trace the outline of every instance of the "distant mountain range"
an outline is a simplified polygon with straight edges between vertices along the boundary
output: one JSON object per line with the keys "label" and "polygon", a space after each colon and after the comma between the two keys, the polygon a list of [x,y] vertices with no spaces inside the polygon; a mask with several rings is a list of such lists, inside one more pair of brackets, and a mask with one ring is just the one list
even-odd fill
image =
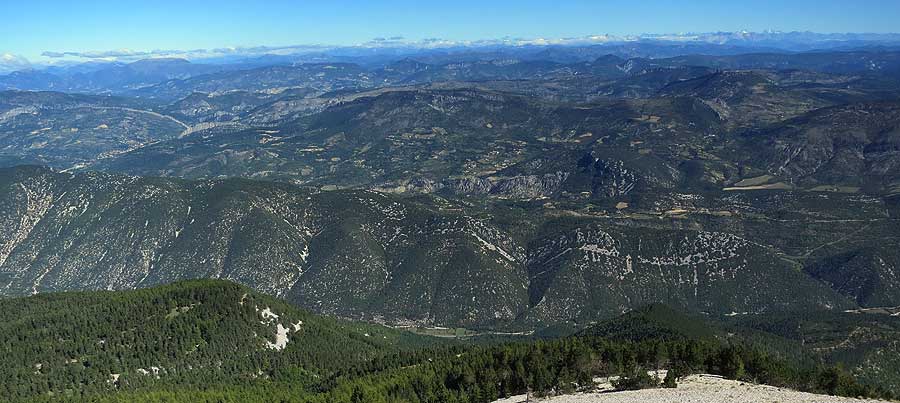
{"label": "distant mountain range", "polygon": [[868,48],[840,51],[824,51],[793,53],[759,49],[741,49],[734,52],[716,52],[720,45],[704,45],[698,48],[655,44],[623,43],[619,44],[587,46],[507,47],[488,50],[466,48],[456,52],[440,51],[422,51],[409,54],[362,57],[324,56],[269,59],[226,64],[210,64],[192,63],[184,59],[149,59],[128,63],[91,64],[89,68],[78,65],[65,68],[17,71],[0,77],[0,89],[69,92],[161,98],[172,100],[197,92],[220,92],[234,90],[273,90],[299,86],[326,91],[347,88],[366,88],[428,82],[568,78],[579,75],[587,75],[599,79],[619,78],[652,68],[703,67],[714,69],[753,69],[804,70],[834,74],[878,73],[896,77],[900,68],[900,51]]}
{"label": "distant mountain range", "polygon": [[43,56],[54,62],[44,64],[11,54],[0,55],[0,75],[33,68],[54,73],[92,70],[119,63],[151,58],[182,58],[207,64],[238,64],[262,66],[290,62],[352,62],[365,59],[382,63],[406,57],[417,57],[430,54],[462,54],[471,52],[507,54],[529,54],[572,50],[582,48],[606,48],[608,53],[615,53],[615,49],[628,50],[631,57],[667,57],[690,54],[733,54],[753,52],[796,52],[818,50],[900,46],[900,33],[830,33],[765,31],[761,32],[736,31],[728,32],[616,35],[605,34],[564,38],[508,38],[471,41],[458,41],[442,39],[411,41],[400,38],[378,38],[369,42],[353,46],[306,45],[272,47],[267,46],[179,51],[106,51],[68,52],[46,51]]}
{"label": "distant mountain range", "polygon": [[387,62],[379,56],[360,62],[289,63],[269,66],[207,65],[172,59],[143,61],[72,73],[26,72],[0,77],[1,84],[20,89],[0,92],[0,165],[8,167],[0,172],[0,293],[11,296],[76,289],[131,289],[191,278],[228,278],[321,313],[378,321],[521,331],[560,325],[582,326],[655,301],[716,316],[800,309],[812,311],[900,306],[900,256],[887,240],[896,239],[900,199],[900,51],[874,50],[625,57],[592,47],[530,47],[513,57],[502,52],[426,53]]}

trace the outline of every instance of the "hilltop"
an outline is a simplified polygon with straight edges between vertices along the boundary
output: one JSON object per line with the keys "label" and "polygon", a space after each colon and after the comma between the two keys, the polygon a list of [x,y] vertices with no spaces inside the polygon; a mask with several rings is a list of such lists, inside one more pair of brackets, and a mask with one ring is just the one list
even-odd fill
{"label": "hilltop", "polygon": [[758,403],[781,402],[810,403],[844,403],[887,402],[880,400],[862,399],[831,396],[794,391],[793,390],[725,379],[712,375],[692,375],[680,381],[676,389],[651,389],[636,391],[610,391],[557,396],[548,398],[528,399],[523,395],[497,400],[493,403],[522,403],[526,401],[548,403],[673,403],[682,402],[713,403]]}

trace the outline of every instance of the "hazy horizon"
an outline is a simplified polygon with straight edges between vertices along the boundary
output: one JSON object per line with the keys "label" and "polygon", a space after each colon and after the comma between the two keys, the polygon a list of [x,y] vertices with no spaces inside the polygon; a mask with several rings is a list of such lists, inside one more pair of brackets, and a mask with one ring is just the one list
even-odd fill
{"label": "hazy horizon", "polygon": [[[676,44],[711,45],[725,45],[755,49],[777,49],[787,52],[791,46],[801,46],[805,50],[825,49],[842,45],[851,46],[856,43],[868,45],[881,43],[891,45],[900,45],[900,33],[832,32],[792,31],[720,31],[714,32],[644,33],[622,35],[598,34],[579,37],[553,38],[537,38],[507,37],[460,41],[438,38],[429,38],[422,40],[411,40],[404,37],[377,37],[357,44],[313,44],[233,46],[205,49],[136,49],[130,48],[78,51],[45,51],[36,59],[29,59],[20,55],[0,52],[0,66],[17,66],[23,69],[91,63],[131,62],[155,59],[181,59],[202,63],[206,62],[219,63],[265,56],[299,56],[321,52],[385,51],[394,50],[401,52],[473,49],[499,49],[503,47],[580,46],[652,42]],[[12,72],[16,68],[6,68]]]}
{"label": "hazy horizon", "polygon": [[684,2],[646,1],[640,3],[617,1],[598,2],[568,1],[552,5],[537,1],[477,3],[467,0],[450,5],[425,4],[409,1],[340,2],[326,5],[309,2],[270,2],[249,5],[238,1],[210,2],[157,2],[152,5],[128,2],[96,1],[74,4],[55,0],[38,3],[15,2],[2,5],[0,9],[8,18],[0,29],[0,36],[16,39],[0,45],[0,53],[8,63],[16,58],[24,63],[44,64],[59,60],[61,55],[78,60],[128,58],[132,54],[151,57],[202,52],[268,48],[281,49],[315,45],[334,47],[384,45],[377,42],[468,44],[506,39],[536,41],[610,35],[616,37],[689,33],[739,32],[792,32],[888,34],[896,32],[895,23],[900,17],[900,3],[877,0],[857,1],[851,9],[840,1],[796,1],[785,4],[775,1],[745,3],[705,1]]}

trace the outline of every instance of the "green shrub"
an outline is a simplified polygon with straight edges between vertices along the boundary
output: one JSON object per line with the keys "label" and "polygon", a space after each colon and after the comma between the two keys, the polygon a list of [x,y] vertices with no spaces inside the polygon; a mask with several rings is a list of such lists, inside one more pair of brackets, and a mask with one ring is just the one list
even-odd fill
{"label": "green shrub", "polygon": [[636,390],[659,387],[660,381],[656,376],[648,374],[644,369],[635,368],[621,375],[619,379],[612,381],[612,386],[617,390]]}
{"label": "green shrub", "polygon": [[662,386],[666,388],[677,388],[677,374],[676,370],[672,369],[667,372],[666,376],[663,381]]}

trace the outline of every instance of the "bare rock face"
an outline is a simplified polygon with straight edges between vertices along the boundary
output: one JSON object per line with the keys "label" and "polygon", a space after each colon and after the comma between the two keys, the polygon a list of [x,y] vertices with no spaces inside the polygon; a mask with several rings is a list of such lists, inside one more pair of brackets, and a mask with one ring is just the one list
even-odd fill
{"label": "bare rock face", "polygon": [[469,177],[457,179],[449,179],[436,183],[429,181],[416,181],[410,184],[409,190],[425,193],[442,193],[457,196],[488,196],[515,199],[531,199],[543,197],[549,197],[559,192],[568,175],[564,172],[557,172],[553,174],[482,178],[474,177]]}

